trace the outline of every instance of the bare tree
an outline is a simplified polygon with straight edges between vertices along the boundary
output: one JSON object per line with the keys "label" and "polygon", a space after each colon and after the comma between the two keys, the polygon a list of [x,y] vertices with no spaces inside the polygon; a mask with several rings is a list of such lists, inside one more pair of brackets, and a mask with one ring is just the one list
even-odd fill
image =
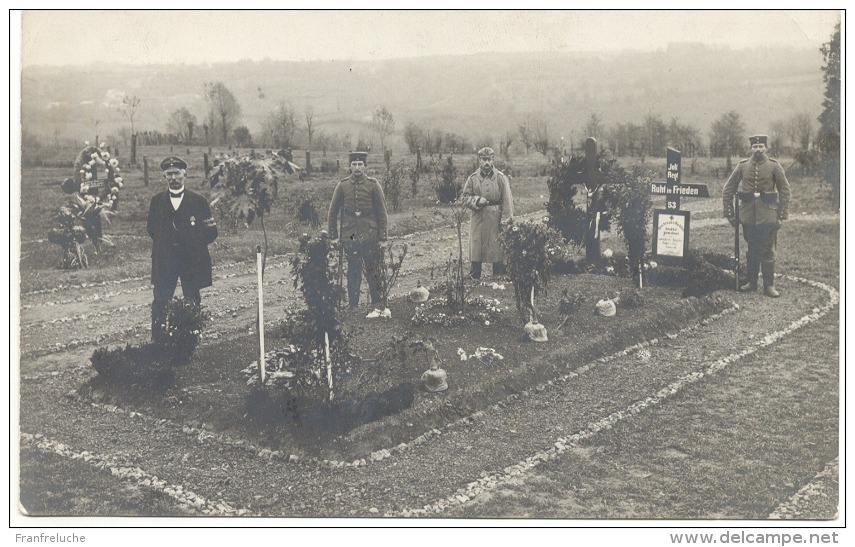
{"label": "bare tree", "polygon": [[196,116],[189,112],[185,106],[172,112],[167,123],[167,132],[177,136],[181,139],[181,142],[190,143],[192,140],[193,129],[197,122]]}
{"label": "bare tree", "polygon": [[717,157],[728,156],[734,154],[738,154],[745,148],[745,126],[739,114],[734,111],[729,111],[717,119],[713,124],[710,136],[710,150],[711,156]]}
{"label": "bare tree", "polygon": [[280,148],[286,148],[293,146],[294,137],[297,127],[294,110],[282,100],[264,122],[264,130],[269,136],[274,146]]}
{"label": "bare tree", "polygon": [[534,127],[533,132],[533,139],[532,143],[536,151],[541,153],[547,155],[550,146],[550,142],[548,134],[548,125],[544,122],[537,122]]}
{"label": "bare tree", "polygon": [[129,119],[131,126],[131,135],[135,135],[134,122],[135,115],[142,101],[136,96],[129,97],[125,96],[122,100],[122,105],[117,108],[125,117]]}
{"label": "bare tree", "polygon": [[534,143],[533,128],[532,128],[530,119],[527,116],[524,121],[519,124],[518,129],[519,136],[521,141],[526,149],[526,155],[529,155],[530,150]]}
{"label": "bare tree", "polygon": [[240,119],[241,113],[241,108],[233,93],[221,82],[210,82],[205,84],[206,99],[208,103],[209,112],[208,116],[210,125],[212,129],[212,133],[217,134],[216,128],[222,137],[222,144],[228,143],[229,135],[234,127]]}
{"label": "bare tree", "polygon": [[776,155],[780,155],[784,152],[788,131],[788,123],[782,120],[776,120],[770,124],[769,139],[769,149]]}
{"label": "bare tree", "polygon": [[593,137],[599,141],[605,134],[605,129],[602,120],[598,114],[592,113],[590,118],[585,127],[585,133],[586,137]]}
{"label": "bare tree", "polygon": [[313,120],[314,118],[314,110],[312,106],[306,106],[304,113],[306,125],[306,129],[308,140],[308,147],[311,148],[312,146],[313,137],[315,132],[315,128]]}
{"label": "bare tree", "polygon": [[417,122],[407,122],[404,129],[404,140],[410,152],[411,153],[415,154],[417,149],[424,147],[425,131]]}
{"label": "bare tree", "polygon": [[809,150],[811,139],[813,135],[814,118],[807,112],[803,111],[792,115],[789,119],[789,127],[791,140],[794,146],[799,146],[801,150]]}
{"label": "bare tree", "polygon": [[395,132],[395,119],[391,112],[384,106],[372,112],[372,126],[379,137],[381,142],[381,147],[385,149],[385,138]]}

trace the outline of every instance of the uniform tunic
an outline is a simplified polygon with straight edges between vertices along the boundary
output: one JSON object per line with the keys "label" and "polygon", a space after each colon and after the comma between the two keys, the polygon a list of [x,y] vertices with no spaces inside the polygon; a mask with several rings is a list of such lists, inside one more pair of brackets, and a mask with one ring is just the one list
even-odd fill
{"label": "uniform tunic", "polygon": [[[765,156],[762,160],[756,162],[753,158],[740,161],[726,183],[723,192],[724,217],[734,218],[733,199],[736,192],[752,195],[740,200],[740,222],[747,225],[766,224],[777,224],[779,220],[787,220],[791,191],[790,186],[780,162]],[[763,194],[777,191],[778,197],[763,198]],[[756,193],[762,194],[755,198]]]}
{"label": "uniform tunic", "polygon": [[791,192],[790,186],[780,162],[765,156],[759,160],[751,158],[740,161],[726,183],[723,192],[724,216],[730,219],[735,216],[733,201],[735,193],[739,192],[739,219],[743,227],[743,234],[748,246],[747,254],[749,275],[749,280],[756,280],[759,263],[764,261],[764,271],[773,271],[776,253],[777,233],[781,221],[787,219]]}
{"label": "uniform tunic", "polygon": [[[382,259],[379,242],[387,240],[387,213],[384,194],[381,186],[376,179],[369,177],[355,179],[351,176],[341,181],[335,188],[328,215],[328,231],[333,238],[340,237],[347,261],[347,287],[350,307],[358,306],[363,270],[367,273],[371,303],[377,303],[380,298],[379,266]],[[339,220],[341,224],[341,233],[339,233]]]}
{"label": "uniform tunic", "polygon": [[[498,242],[502,218],[510,218],[514,216],[513,201],[508,177],[494,168],[490,176],[486,178],[480,169],[469,176],[462,190],[463,203],[472,210],[470,229],[470,262],[503,262],[504,254]],[[488,200],[488,205],[480,208],[474,205],[480,196]]]}

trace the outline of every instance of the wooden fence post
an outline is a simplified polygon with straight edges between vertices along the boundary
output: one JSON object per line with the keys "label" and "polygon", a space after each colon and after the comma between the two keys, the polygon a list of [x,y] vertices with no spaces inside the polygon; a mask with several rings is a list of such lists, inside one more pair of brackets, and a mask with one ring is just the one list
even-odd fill
{"label": "wooden fence post", "polygon": [[147,186],[149,185],[148,164],[147,156],[143,154],[144,185]]}
{"label": "wooden fence post", "polygon": [[305,154],[306,158],[306,162],[305,171],[307,174],[312,172],[311,160],[311,156],[310,151],[306,150]]}
{"label": "wooden fence post", "polygon": [[131,159],[130,161],[131,165],[136,165],[137,140],[137,134],[133,134],[131,137]]}
{"label": "wooden fence post", "polygon": [[204,178],[207,182],[209,172],[210,170],[209,162],[209,158],[208,154],[204,153],[203,154],[203,160]]}
{"label": "wooden fence post", "polygon": [[390,169],[391,157],[391,150],[387,148],[384,153],[384,160],[388,171]]}
{"label": "wooden fence post", "polygon": [[417,170],[421,171],[422,167],[421,152],[421,150],[419,146],[416,151],[416,166]]}

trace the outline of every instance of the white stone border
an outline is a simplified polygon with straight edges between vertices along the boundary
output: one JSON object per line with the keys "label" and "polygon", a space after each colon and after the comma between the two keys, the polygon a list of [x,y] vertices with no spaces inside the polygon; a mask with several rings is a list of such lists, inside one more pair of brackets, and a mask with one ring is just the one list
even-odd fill
{"label": "white stone border", "polygon": [[[463,505],[475,497],[508,481],[512,478],[529,471],[544,462],[554,459],[578,443],[595,435],[600,431],[611,429],[616,423],[631,417],[652,406],[657,405],[678,393],[684,388],[699,381],[708,375],[714,374],[772,344],[794,331],[823,317],[839,303],[840,296],[837,290],[827,284],[798,277],[784,275],[783,277],[818,288],[828,293],[829,299],[824,305],[813,308],[812,312],[790,323],[787,327],[766,335],[752,346],[740,352],[731,354],[708,364],[704,371],[699,371],[684,375],[654,394],[632,404],[624,410],[615,412],[597,421],[589,423],[587,428],[569,436],[557,438],[552,448],[537,453],[513,465],[504,468],[501,473],[489,473],[483,471],[480,478],[457,490],[454,494],[421,508],[405,509],[385,516],[402,516],[406,517],[439,514],[449,507]],[[700,323],[707,325],[709,318]]]}
{"label": "white stone border", "polygon": [[[804,503],[810,503],[806,500],[816,493],[817,489],[822,489],[821,484],[824,479],[831,479],[839,482],[839,455],[831,461],[827,463],[823,470],[818,473],[814,478],[802,487],[788,500],[778,505],[773,512],[769,515],[768,519],[791,519],[804,520],[803,516],[799,514],[799,507]],[[839,508],[838,511],[833,518],[837,518],[839,514]]]}
{"label": "white stone border", "polygon": [[109,470],[112,476],[132,483],[139,487],[145,487],[170,497],[180,505],[191,511],[208,516],[240,516],[250,514],[246,509],[235,509],[223,500],[209,500],[191,491],[185,489],[180,485],[173,485],[146,472],[138,467],[124,465],[114,457],[109,455],[101,455],[85,451],[77,451],[63,443],[51,440],[39,434],[20,433],[21,446],[30,447],[44,452],[53,453],[74,460],[78,460],[102,470]]}

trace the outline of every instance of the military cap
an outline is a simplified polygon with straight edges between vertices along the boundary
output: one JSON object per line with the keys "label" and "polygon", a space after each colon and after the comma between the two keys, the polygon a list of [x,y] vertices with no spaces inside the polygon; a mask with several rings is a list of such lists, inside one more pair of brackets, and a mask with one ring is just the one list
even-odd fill
{"label": "military cap", "polygon": [[363,151],[349,152],[348,161],[350,163],[356,161],[361,161],[367,164],[368,153]]}
{"label": "military cap", "polygon": [[479,150],[478,149],[477,155],[480,157],[492,157],[495,155],[494,150],[490,147],[484,147]]}
{"label": "military cap", "polygon": [[762,144],[768,146],[768,135],[756,135],[748,137],[751,145],[758,144]]}
{"label": "military cap", "polygon": [[161,170],[165,171],[169,169],[178,169],[187,170],[188,164],[183,160],[175,156],[171,156],[166,158],[161,162],[160,166]]}

